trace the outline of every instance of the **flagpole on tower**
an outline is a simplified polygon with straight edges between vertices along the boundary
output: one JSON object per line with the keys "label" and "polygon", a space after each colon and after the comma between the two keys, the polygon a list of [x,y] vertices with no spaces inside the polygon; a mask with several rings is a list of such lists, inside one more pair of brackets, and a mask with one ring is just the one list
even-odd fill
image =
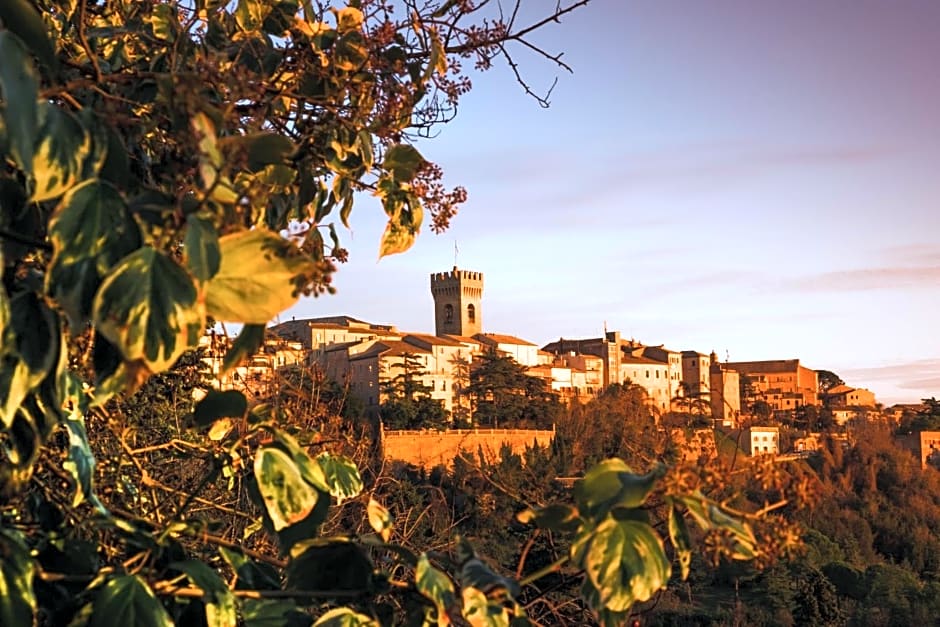
{"label": "flagpole on tower", "polygon": [[458,255],[459,251],[457,242],[455,239],[454,244],[454,268],[458,267]]}

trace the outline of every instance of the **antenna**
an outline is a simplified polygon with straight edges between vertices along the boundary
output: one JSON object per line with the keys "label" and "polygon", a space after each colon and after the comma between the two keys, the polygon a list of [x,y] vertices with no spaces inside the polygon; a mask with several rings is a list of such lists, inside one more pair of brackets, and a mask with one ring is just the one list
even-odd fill
{"label": "antenna", "polygon": [[459,250],[457,242],[457,240],[454,240],[454,268],[458,267],[458,256]]}

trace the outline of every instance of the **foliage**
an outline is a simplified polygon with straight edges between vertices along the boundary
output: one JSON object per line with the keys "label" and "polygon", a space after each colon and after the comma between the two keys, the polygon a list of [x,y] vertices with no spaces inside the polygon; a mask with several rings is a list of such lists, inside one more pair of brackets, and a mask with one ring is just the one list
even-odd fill
{"label": "foliage", "polygon": [[[527,40],[527,35],[587,2],[555,6],[534,23],[488,16],[470,2],[405,3],[405,13],[375,0],[336,6],[303,0],[215,2],[19,0],[0,3],[0,191],[3,279],[0,291],[2,462],[0,617],[5,624],[359,625],[413,623],[527,624],[522,588],[566,565],[584,572],[582,600],[608,625],[668,583],[672,568],[661,532],[646,519],[649,502],[658,498],[669,511],[668,534],[684,577],[692,548],[685,517],[707,532],[709,553],[744,559],[757,555],[751,515],[735,511],[657,469],[643,476],[616,459],[589,471],[575,492],[575,503],[533,508],[528,516],[546,531],[574,534],[565,561],[518,578],[499,574],[464,540],[447,555],[395,543],[398,527],[388,509],[365,492],[365,480],[350,457],[323,449],[329,439],[311,428],[302,403],[291,405],[278,394],[252,407],[240,392],[209,391],[180,417],[183,399],[201,385],[194,348],[209,321],[245,324],[224,363],[230,369],[257,345],[269,320],[301,296],[328,293],[336,264],[346,259],[334,222],[347,226],[357,194],[368,191],[380,201],[387,218],[379,256],[407,250],[429,213],[432,229],[446,228],[465,192],[443,188],[440,171],[412,143],[451,117],[469,84],[459,65],[466,58],[484,68],[501,56],[516,70],[509,49],[515,43],[566,66]],[[555,400],[531,380],[512,376],[502,390],[478,381],[477,402],[510,401],[509,388],[535,402],[519,421],[552,420]],[[369,523],[355,534],[337,532],[351,518]],[[300,376],[298,391],[314,391]]]}
{"label": "foliage", "polygon": [[518,427],[551,428],[560,413],[561,406],[556,395],[547,388],[544,380],[527,374],[526,369],[511,357],[492,350],[483,353],[470,369],[467,391],[473,408],[472,417],[476,424],[493,427]]}

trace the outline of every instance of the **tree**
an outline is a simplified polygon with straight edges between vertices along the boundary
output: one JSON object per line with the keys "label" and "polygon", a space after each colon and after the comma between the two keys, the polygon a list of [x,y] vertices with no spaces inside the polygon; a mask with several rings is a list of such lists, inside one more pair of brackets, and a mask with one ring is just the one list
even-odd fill
{"label": "tree", "polygon": [[460,426],[471,422],[471,409],[469,405],[468,388],[470,384],[470,360],[458,354],[451,359],[452,377],[452,417],[454,426]]}
{"label": "tree", "polygon": [[[312,622],[327,624],[376,624],[374,598],[384,589],[418,620],[454,615],[522,617],[513,586],[462,545],[456,575],[426,552],[414,556],[389,542],[394,526],[384,506],[362,497],[363,482],[351,459],[325,451],[317,432],[285,424],[278,404],[253,405],[238,391],[211,391],[192,407],[192,429],[185,438],[146,442],[108,414],[108,401],[132,393],[195,347],[209,319],[245,325],[223,361],[229,369],[260,346],[267,322],[302,295],[330,294],[332,273],[346,257],[335,224],[347,225],[359,192],[378,198],[388,219],[379,255],[406,251],[428,217],[432,230],[445,229],[466,193],[443,188],[441,170],[412,145],[455,115],[458,99],[470,86],[460,61],[483,67],[504,58],[515,72],[514,44],[566,66],[527,37],[588,1],[551,6],[543,17],[526,24],[516,4],[505,17],[463,0],[403,2],[404,10],[373,0],[342,5],[306,0],[210,2],[206,0],[13,0],[0,2],[0,234],[3,271],[0,293],[0,418],[3,428],[0,479],[5,498],[0,530],[2,621],[25,626],[44,616],[54,623],[237,624]],[[575,513],[582,550],[567,558],[582,572],[591,560],[623,559],[626,577],[595,579],[585,588],[588,605],[611,622],[664,585],[672,571],[658,531],[636,519],[655,482],[639,491],[632,472],[619,467],[603,477],[624,483],[617,497],[600,499],[590,483],[582,489]],[[317,537],[333,502],[355,502],[375,533],[369,546],[352,538]],[[713,505],[694,495],[675,503],[675,511],[717,531],[727,524],[707,514]],[[205,472],[187,484],[168,485],[152,471],[181,461],[198,461]],[[647,545],[642,555],[621,555],[623,533],[635,530]],[[754,546],[746,522],[733,528],[739,553]],[[373,551],[403,558],[385,572],[373,562]],[[679,552],[688,547],[681,525],[672,536]],[[204,497],[210,489],[231,495],[232,501]],[[329,609],[337,598],[351,600],[353,607]],[[226,535],[211,533],[224,515]],[[505,589],[499,604],[486,594]],[[634,519],[614,518],[613,507]],[[535,522],[554,525],[537,511]]]}
{"label": "tree", "polygon": [[845,384],[844,380],[839,377],[836,373],[826,370],[817,370],[818,386],[818,390],[820,394],[824,394],[836,387]]}
{"label": "tree", "polygon": [[513,427],[527,424],[543,428],[550,427],[561,408],[556,396],[548,389],[543,380],[526,374],[526,368],[509,356],[491,350],[482,354],[470,373],[470,384],[467,389],[473,400],[473,419],[475,423],[489,426]]}

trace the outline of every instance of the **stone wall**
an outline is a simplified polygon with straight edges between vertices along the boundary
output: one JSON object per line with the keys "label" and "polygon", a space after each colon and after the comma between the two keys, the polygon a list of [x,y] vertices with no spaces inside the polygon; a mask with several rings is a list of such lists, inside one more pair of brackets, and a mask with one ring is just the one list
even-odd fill
{"label": "stone wall", "polygon": [[486,429],[459,430],[439,431],[382,431],[381,450],[385,459],[402,461],[427,468],[431,468],[438,465],[451,466],[454,459],[460,451],[469,452],[475,460],[481,449],[486,460],[496,461],[503,446],[508,444],[514,453],[520,454],[535,443],[541,446],[548,446],[554,436],[553,430]]}

